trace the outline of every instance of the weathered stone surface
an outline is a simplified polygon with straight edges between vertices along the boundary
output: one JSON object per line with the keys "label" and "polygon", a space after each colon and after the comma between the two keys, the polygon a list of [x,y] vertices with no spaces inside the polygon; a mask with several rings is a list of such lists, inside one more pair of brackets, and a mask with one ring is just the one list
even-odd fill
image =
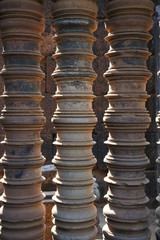
{"label": "weathered stone surface", "polygon": [[52,117],[56,108],[56,102],[54,98],[53,98],[51,94],[46,94],[48,93],[44,94],[44,97],[41,103],[41,106],[44,112],[44,115],[48,117],[47,118],[42,131],[42,134],[49,134],[54,133],[55,135],[56,131],[57,130],[55,130],[53,122],[51,120]]}
{"label": "weathered stone surface", "polygon": [[95,131],[97,133],[103,132],[101,131],[103,126],[102,127],[103,122],[103,118],[105,110],[108,106],[108,102],[106,98],[103,96],[96,96],[98,97],[94,98],[93,104],[93,108],[95,112],[96,116],[98,116],[99,121],[96,126]]}
{"label": "weathered stone surface", "polygon": [[[97,58],[103,56],[104,56],[104,55],[108,49],[108,45],[106,41],[104,39],[106,35],[105,25],[105,21],[102,19],[98,19],[98,27],[96,31],[94,33],[95,38],[96,36],[96,40],[93,45],[93,51]],[[108,63],[108,59],[107,58],[103,60],[104,62]],[[95,69],[98,70],[100,69]]]}
{"label": "weathered stone surface", "polygon": [[[158,166],[158,175],[159,173],[160,167],[159,169],[160,163],[160,109],[159,109],[157,118],[156,119],[157,124],[159,132],[158,136],[158,140],[159,139],[157,143],[158,145],[158,153],[159,155],[156,162],[157,162]],[[157,231],[156,229],[157,240],[159,240],[160,238],[160,206],[158,206],[158,208],[156,210],[156,217]],[[160,202],[160,192],[156,199],[158,202],[159,204]],[[159,186],[160,184],[160,176],[159,176],[157,181],[158,183]],[[160,70],[158,73],[158,74],[160,78]],[[158,97],[160,98],[160,94]]]}
{"label": "weathered stone surface", "polygon": [[[0,141],[1,143],[4,139],[5,135],[4,131],[2,127],[2,125],[0,122]],[[2,157],[4,152],[4,148],[2,144],[0,144],[0,159]],[[0,169],[2,167],[0,163]]]}
{"label": "weathered stone surface", "polygon": [[[156,145],[157,139],[157,134],[154,132],[150,131],[150,129],[147,131],[146,138],[149,142],[150,141],[147,147],[145,153],[146,151],[146,154],[149,158],[150,159],[150,163],[147,166],[147,170],[155,170],[155,175],[156,177],[156,173],[157,167],[156,169],[157,165],[156,167],[157,151],[157,143]],[[152,122],[151,125],[149,126],[152,126]],[[152,197],[151,195],[150,197]],[[147,187],[148,189],[148,186]]]}
{"label": "weathered stone surface", "polygon": [[[3,58],[1,53],[2,51],[2,43],[0,39],[0,71],[2,68],[4,63]],[[0,75],[0,95],[2,95],[4,90],[4,85],[2,77]],[[0,142],[3,141],[4,137],[4,130],[2,129],[2,125],[0,122]],[[0,99],[0,111],[3,109],[4,103],[3,99],[1,97]],[[3,146],[4,145],[0,144],[0,159],[2,156],[4,151]],[[2,167],[1,165],[0,168]]]}
{"label": "weathered stone surface", "polygon": [[[156,120],[156,104],[155,85],[155,61],[154,50],[152,46],[154,45],[154,41],[153,39],[149,45],[150,49],[152,52],[152,56],[150,56],[147,62],[147,66],[152,73],[152,76],[147,83],[147,87],[146,88],[149,95],[149,99],[148,97],[146,104],[146,107],[149,112],[151,118],[151,122],[149,127],[147,130],[146,135],[146,139],[149,143],[146,148],[146,154],[150,161],[149,165],[147,167],[148,170],[152,170],[155,169],[155,177],[156,175],[156,167],[157,149],[157,143],[156,145],[157,139],[157,128],[155,118]],[[151,199],[153,199],[151,194],[150,196],[150,201],[152,201]],[[149,191],[149,186],[147,186],[147,190]]]}
{"label": "weathered stone surface", "polygon": [[[96,37],[96,41],[93,45],[93,53],[97,56],[93,64],[94,69],[97,74],[97,77],[93,85],[93,91],[96,96],[102,96],[107,93],[108,86],[107,82],[103,76],[103,74],[107,69],[108,63],[108,59],[104,57],[104,53],[106,53],[108,44],[104,40],[104,36],[106,36],[106,33],[104,25],[106,16],[106,12],[107,0],[97,0],[98,8],[98,28],[94,35]],[[52,66],[52,62],[53,60],[49,61],[49,72],[47,69],[48,62],[47,59],[52,59],[51,56],[55,50],[55,44],[52,39],[53,33],[51,29],[52,15],[51,17],[52,0],[44,0],[45,16],[45,33],[43,34],[44,42],[42,45],[42,52],[45,58],[43,59],[41,64],[42,70],[46,75],[42,82],[42,86],[41,90],[43,94],[47,93],[52,94],[54,93],[54,82],[51,78]],[[155,104],[155,96],[154,98],[155,90],[155,80],[156,74],[155,53],[159,54],[158,53],[157,48],[157,43],[155,43],[155,38],[159,38],[158,37],[157,27],[156,24],[151,33],[154,37],[152,41],[148,45],[150,50],[152,54],[147,62],[147,66],[154,76],[148,81],[147,86],[147,93],[153,95],[150,99],[147,100],[147,108],[150,113],[152,121],[149,129],[146,136],[149,143],[153,138],[153,134],[156,135],[155,124],[155,111],[156,113]],[[97,125],[100,131],[99,136],[96,135],[99,140],[99,145],[94,146],[94,150],[96,148],[97,156],[97,167],[99,167],[99,174],[101,174],[102,168],[106,169],[105,165],[102,160],[107,150],[103,143],[103,132],[104,130],[102,126],[100,127],[100,123],[102,125],[102,115],[96,114],[98,121]],[[152,146],[148,145],[146,149],[146,153],[150,159],[150,163],[147,167],[147,169],[155,169],[155,177],[156,173],[155,160],[156,153],[155,142]],[[47,107],[52,105],[52,100],[49,95],[46,95],[42,102],[47,101]],[[43,137],[44,142],[43,146],[47,146],[50,150],[52,146],[48,146],[49,143],[47,138],[47,134],[44,132]],[[42,146],[42,153],[48,155],[44,156],[48,159],[52,159],[51,151],[47,152]],[[48,110],[44,113],[48,123],[50,118],[50,114]],[[94,105],[95,109],[98,108],[100,109],[95,111],[98,113],[101,112],[100,108],[104,108],[99,103],[97,108],[95,103]],[[47,130],[48,135],[52,133],[52,125]],[[1,90],[1,82],[2,84],[2,92],[3,90],[3,84],[0,76],[0,92]],[[1,144],[0,149],[1,156],[3,152],[3,147]],[[2,65],[1,61],[2,57],[0,53],[0,70]],[[0,105],[2,99],[0,97]],[[55,146],[53,146],[54,150],[55,153]],[[148,188],[148,185],[145,187]],[[152,194],[150,197],[152,198]],[[103,198],[103,196],[100,197]]]}
{"label": "weathered stone surface", "polygon": [[146,176],[149,181],[149,183],[147,185],[146,191],[146,195],[148,196],[150,201],[147,204],[147,206],[151,209],[155,209],[155,208],[157,204],[156,200],[157,192],[157,180],[156,175],[154,170],[149,170],[147,171],[146,172]]}
{"label": "weathered stone surface", "polygon": [[43,166],[42,167],[42,174],[45,179],[42,184],[42,191],[55,191],[56,189],[55,183],[51,180],[53,180],[53,177],[54,179],[56,175],[56,171],[57,171],[55,166],[52,164],[47,164]]}
{"label": "weathered stone surface", "polygon": [[[93,53],[98,56],[94,61],[93,65],[94,69],[97,74],[97,77],[93,85],[93,90],[95,95],[99,96],[103,96],[107,91],[108,87],[106,86],[108,85],[103,76],[103,74],[107,69],[108,63],[108,59],[104,57],[104,53],[107,52],[107,48],[108,44],[104,40],[104,36],[106,36],[106,33],[104,25],[106,16],[106,12],[107,0],[97,0],[98,8],[98,28],[94,35],[97,39],[93,45]],[[152,144],[148,145],[146,149],[146,153],[150,160],[150,164],[146,167],[149,171],[155,169],[155,177],[156,175],[156,168],[155,164],[156,150],[155,143],[156,145],[156,139],[154,143],[152,139],[155,139],[156,132],[155,125],[155,111],[156,113],[155,104],[155,90],[156,64],[155,57],[155,53],[158,55],[157,44],[154,40],[159,41],[158,37],[158,33],[156,23],[151,33],[154,37],[150,42],[148,46],[152,54],[147,62],[147,67],[153,74],[152,78],[148,81],[147,86],[147,93],[153,95],[147,101],[147,109],[149,110],[152,121],[150,127],[147,131],[147,136],[146,134],[147,141],[152,142]],[[55,44],[52,39],[53,33],[51,29],[52,15],[51,17],[52,0],[44,0],[45,16],[45,33],[43,34],[44,42],[42,45],[42,52],[45,58],[43,59],[41,64],[42,70],[46,75],[42,82],[42,89],[41,87],[42,94],[50,93],[42,100],[47,102],[47,108],[52,105],[52,100],[50,96],[54,90],[54,81],[52,80],[50,75],[52,71],[52,64],[49,63],[49,71],[47,71],[47,58],[52,59],[51,56],[55,50]],[[94,147],[94,154],[96,154],[97,162],[97,168],[100,170],[96,172],[97,176],[103,173],[102,169],[106,169],[106,167],[102,160],[108,149],[103,145],[103,140],[108,137],[103,137],[102,114],[98,115],[99,112],[101,112],[101,107],[103,110],[103,104],[98,104],[98,106],[94,105],[94,109],[99,108],[96,115],[99,121],[98,120],[97,126],[99,130],[99,134],[95,133],[96,137],[93,138],[97,143]],[[55,152],[55,146],[52,146],[51,141],[48,141],[47,135],[52,133],[52,125],[46,130],[49,132],[43,134],[42,139],[43,137],[44,143],[42,146],[42,150],[43,154],[48,160],[52,159]],[[50,119],[50,114],[48,110],[44,113],[48,123]],[[0,76],[0,92],[3,91],[3,84]],[[0,70],[3,64],[3,59],[0,53]],[[3,151],[3,145],[0,145],[0,154],[2,157]],[[149,190],[150,194],[150,201],[152,204],[152,194]],[[149,185],[145,186],[148,192]],[[46,93],[47,84],[49,87],[49,91],[48,89]],[[103,195],[101,195],[101,202],[103,199]],[[53,147],[53,152],[49,150]],[[2,98],[0,98],[0,103],[1,105]],[[158,1],[153,1],[157,4],[158,4]],[[101,188],[102,184],[99,183]],[[46,151],[48,147],[49,151]],[[50,87],[50,83],[52,86]]]}
{"label": "weathered stone surface", "polygon": [[51,240],[53,239],[52,236],[51,230],[53,226],[52,219],[52,209],[54,205],[54,203],[44,202],[46,210],[46,227],[45,236],[45,240]]}
{"label": "weathered stone surface", "polygon": [[107,156],[105,158],[108,168],[108,173],[105,179],[108,185],[108,191],[106,197],[107,203],[103,210],[106,217],[106,224],[103,229],[104,239],[109,240],[150,240],[149,221],[149,210],[145,207],[148,200],[145,194],[145,185],[147,181],[145,174],[145,168],[149,161],[145,154],[145,148],[147,144],[145,137],[145,132],[149,125],[150,121],[149,115],[145,107],[145,102],[147,98],[146,90],[146,83],[151,76],[150,72],[146,69],[146,61],[149,55],[147,44],[151,37],[148,32],[152,26],[152,17],[154,5],[150,0],[135,1],[129,0],[109,0],[107,8],[107,25],[108,35],[106,39],[110,46],[107,56],[110,62],[108,71],[105,74],[109,84],[109,90],[107,96],[109,103],[108,108],[104,116],[104,121],[109,133],[109,137],[106,143],[109,149]]}
{"label": "weathered stone surface", "polygon": [[[97,77],[93,85],[93,91],[96,96],[102,96],[106,94],[108,88],[108,84],[105,79],[103,75],[106,70],[107,70],[108,66],[108,60],[104,55],[106,52],[108,48],[108,45],[104,39],[105,35],[106,37],[106,32],[104,24],[104,20],[100,19],[100,21],[98,18],[98,26],[97,30],[94,34],[94,35],[96,38],[96,40],[93,46],[93,51],[96,56],[96,58],[93,62],[93,67],[96,73],[97,73]],[[98,118],[101,118],[99,115]]]}
{"label": "weathered stone surface", "polygon": [[[0,94],[2,94],[4,89],[4,85],[2,77],[0,75]],[[0,55],[0,69],[2,69],[4,63],[3,58],[1,53]],[[0,40],[0,54],[2,51],[2,43]],[[1,105],[3,100],[1,99],[0,99],[0,103]],[[2,109],[0,106],[0,111]]]}
{"label": "weathered stone surface", "polygon": [[[47,67],[46,71],[47,69],[46,74],[46,93],[49,93],[54,95],[56,90],[56,85],[52,77],[52,74],[55,69],[56,65],[55,60],[54,61],[53,57],[47,57]],[[55,99],[54,100],[55,102]]]}
{"label": "weathered stone surface", "polygon": [[97,184],[98,183],[100,194],[100,201],[99,199],[98,203],[103,203],[104,205],[105,201],[104,198],[101,197],[102,195],[103,197],[106,192],[106,187],[107,187],[105,182],[104,179],[106,175],[106,171],[104,170],[99,171],[99,169],[94,169],[93,171],[93,175],[96,180]]}
{"label": "weathered stone surface", "polygon": [[108,134],[107,134],[104,129],[104,133],[99,133],[98,136],[97,146],[98,150],[98,157],[97,155],[98,161],[98,166],[99,170],[107,170],[107,166],[104,162],[104,158],[108,151],[108,149],[104,144],[105,140],[108,138]]}
{"label": "weathered stone surface", "polygon": [[[45,160],[45,164],[50,164],[53,157],[55,153],[54,147],[53,144],[54,135],[53,134],[48,132],[49,133],[43,134],[41,134],[41,137],[43,141],[42,146],[42,153],[45,157],[46,161]],[[45,190],[49,190],[47,187]]]}
{"label": "weathered stone surface", "polygon": [[52,0],[44,0],[43,3],[45,11],[45,18],[48,19],[48,18],[52,19],[52,7],[53,3]]}
{"label": "weathered stone surface", "polygon": [[[99,57],[94,60],[93,67],[96,71],[97,75],[98,75],[95,81],[94,80],[93,88],[94,94],[99,97],[100,96],[102,96],[106,94],[108,87],[108,85],[104,77],[103,76],[105,70],[107,70],[108,66],[108,60],[107,62],[105,56],[101,56]],[[98,116],[99,118],[101,117],[99,116]],[[96,108],[96,105],[95,106]]]}
{"label": "weathered stone surface", "polygon": [[39,0],[27,0],[22,2],[21,0],[0,0],[0,21],[1,37],[3,44],[3,48],[4,66],[1,72],[4,82],[5,89],[3,95],[5,105],[2,111],[1,119],[5,132],[5,138],[3,142],[5,151],[1,159],[4,169],[3,183],[4,187],[4,192],[2,196],[3,205],[0,211],[1,222],[0,231],[0,239],[11,240],[44,240],[45,223],[44,225],[45,209],[42,201],[44,197],[41,191],[41,184],[42,180],[41,167],[44,162],[44,158],[41,153],[41,142],[40,133],[45,121],[42,111],[40,107],[40,102],[42,98],[41,91],[41,81],[44,75],[40,69],[40,61],[42,57],[40,53],[40,44],[42,40],[41,34],[44,30],[43,9]]}
{"label": "weathered stone surface", "polygon": [[96,18],[97,9],[95,0],[88,0],[72,1],[61,0],[57,1],[53,1],[53,27],[56,34],[54,38],[57,44],[56,52],[54,56],[57,64],[53,76],[57,86],[57,90],[55,96],[57,103],[57,108],[52,118],[57,130],[57,138],[55,144],[57,148],[57,152],[53,160],[53,162],[57,169],[57,174],[54,180],[57,186],[57,191],[54,199],[56,204],[53,209],[54,223],[55,224],[52,230],[54,240],[95,240],[97,231],[96,228],[96,209],[93,203],[95,198],[92,191],[93,183],[92,169],[96,162],[92,152],[93,141],[92,136],[92,132],[96,122],[96,118],[92,109],[93,94],[92,89],[92,85],[96,75],[92,68],[92,62],[94,58],[92,47],[94,41],[93,32],[97,29]]}
{"label": "weathered stone surface", "polygon": [[106,13],[107,1],[105,0],[98,0],[96,1],[98,8],[98,18],[101,19],[106,19]]}
{"label": "weathered stone surface", "polygon": [[104,160],[105,155],[107,154],[108,150],[104,144],[104,140],[107,138],[108,134],[105,130],[103,122],[103,118],[106,107],[107,109],[108,103],[107,99],[103,96],[98,96],[94,99],[93,104],[93,108],[98,119],[98,121],[94,130],[94,134],[96,137],[96,143],[93,149],[93,151],[95,147],[96,149],[96,156],[98,160],[96,165],[100,171],[103,170],[107,170],[106,164],[105,164],[103,160]]}
{"label": "weathered stone surface", "polygon": [[[46,83],[45,85],[46,80],[45,79],[45,75],[41,82],[41,93],[44,95],[46,91]],[[41,60],[40,67],[44,74],[46,71],[46,59],[44,58]]]}
{"label": "weathered stone surface", "polygon": [[51,39],[53,38],[53,34],[51,33],[47,34],[49,33],[45,34],[43,34],[43,43],[41,47],[41,52],[44,57],[47,57],[52,55],[55,51],[55,42]]}

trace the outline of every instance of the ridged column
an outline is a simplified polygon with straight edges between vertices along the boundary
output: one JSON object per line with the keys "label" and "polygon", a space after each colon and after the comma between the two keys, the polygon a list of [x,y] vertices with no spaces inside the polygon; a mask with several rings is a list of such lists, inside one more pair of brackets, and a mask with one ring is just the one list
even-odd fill
{"label": "ridged column", "polygon": [[146,206],[148,199],[145,193],[145,186],[148,181],[145,175],[145,169],[149,161],[145,154],[145,148],[147,144],[145,137],[145,132],[149,125],[150,121],[149,115],[145,107],[145,103],[148,96],[146,93],[146,84],[151,75],[146,66],[146,61],[149,55],[147,44],[151,37],[148,32],[152,26],[152,17],[154,5],[151,0],[109,0],[107,10],[107,20],[106,27],[108,34],[106,39],[109,44],[110,48],[106,55],[110,61],[109,70],[104,74],[109,84],[109,90],[107,96],[109,106],[104,115],[104,122],[109,133],[108,139],[106,143],[109,149],[108,153],[105,159],[108,169],[108,174],[105,180],[108,186],[108,191],[106,197],[107,203],[104,209],[104,214],[106,218],[106,224],[103,229],[104,239],[109,240],[150,240],[150,232],[148,228],[149,224],[149,217],[150,213]]}
{"label": "ridged column", "polygon": [[96,218],[96,209],[93,203],[95,198],[92,189],[93,182],[92,169],[96,162],[96,160],[92,153],[93,142],[92,137],[92,132],[96,122],[95,114],[92,109],[92,102],[94,97],[92,91],[92,85],[96,75],[92,68],[92,62],[95,57],[92,52],[92,46],[95,39],[92,32],[96,30],[96,12],[97,14],[96,0],[88,0],[72,1],[61,0],[57,1],[53,1],[53,28],[56,33],[54,39],[56,43],[57,47],[54,57],[56,61],[56,69],[53,74],[53,78],[57,85],[57,90],[55,96],[57,103],[57,108],[53,117],[53,121],[57,130],[57,138],[55,144],[57,148],[57,152],[53,162],[57,169],[57,174],[54,180],[57,186],[57,190],[54,199],[57,205],[53,208],[54,224],[52,231],[54,240],[95,240],[97,231],[95,226]]}
{"label": "ridged column", "polygon": [[42,98],[41,91],[41,81],[44,76],[40,68],[40,61],[42,57],[40,53],[41,34],[44,28],[43,13],[43,9],[41,5],[41,1],[35,0],[0,0],[0,24],[3,47],[4,66],[1,72],[4,82],[4,91],[3,96],[5,105],[2,111],[1,119],[5,132],[4,147],[5,151],[1,161],[4,168],[4,178],[3,176],[4,192],[2,198],[3,205],[0,211],[1,224],[0,239],[7,240],[43,240],[45,227],[44,222],[45,209],[42,203],[43,197],[41,190],[41,184],[42,180],[41,167],[44,162],[44,158],[41,153],[41,147],[42,141],[40,137],[40,133],[45,120],[40,106],[40,102]]}

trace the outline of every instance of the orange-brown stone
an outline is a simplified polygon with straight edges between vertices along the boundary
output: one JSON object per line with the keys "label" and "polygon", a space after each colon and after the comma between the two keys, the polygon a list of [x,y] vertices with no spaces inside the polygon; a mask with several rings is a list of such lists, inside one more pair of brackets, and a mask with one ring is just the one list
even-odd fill
{"label": "orange-brown stone", "polygon": [[45,120],[40,106],[40,102],[42,98],[41,91],[41,82],[44,76],[40,68],[40,61],[42,57],[40,53],[40,44],[42,40],[41,34],[44,29],[43,9],[41,5],[42,1],[34,0],[26,0],[22,2],[21,0],[0,0],[0,22],[1,36],[3,47],[4,66],[1,72],[1,75],[4,81],[4,91],[3,96],[5,105],[2,111],[1,118],[5,134],[5,138],[3,142],[5,151],[1,161],[4,168],[4,174],[3,178],[4,192],[2,196],[2,201],[3,205],[0,211],[1,224],[0,231],[0,239],[11,240],[43,240],[45,228],[45,208],[42,202],[44,197],[41,191],[41,184],[42,180],[41,167],[44,162],[44,158],[41,153],[41,147],[42,141],[40,137],[40,133],[44,124]]}
{"label": "orange-brown stone", "polygon": [[146,61],[149,55],[147,44],[151,37],[148,33],[152,26],[152,17],[154,5],[151,0],[134,1],[130,0],[109,0],[107,8],[107,21],[106,26],[108,33],[106,40],[109,44],[110,48],[106,55],[110,61],[109,70],[104,74],[109,84],[109,90],[106,96],[109,102],[109,106],[104,115],[104,122],[109,133],[109,137],[106,143],[109,148],[108,154],[105,158],[108,168],[108,174],[105,180],[108,185],[108,191],[106,197],[107,203],[104,209],[104,214],[106,218],[106,224],[103,229],[104,239],[109,240],[150,240],[149,221],[149,217],[150,213],[146,206],[148,199],[145,194],[145,186],[148,181],[145,175],[145,169],[149,161],[145,154],[145,147],[148,144],[145,139],[145,132],[149,125],[150,121],[149,115],[145,107],[145,103],[147,98],[146,90],[146,84],[151,75],[146,66]]}

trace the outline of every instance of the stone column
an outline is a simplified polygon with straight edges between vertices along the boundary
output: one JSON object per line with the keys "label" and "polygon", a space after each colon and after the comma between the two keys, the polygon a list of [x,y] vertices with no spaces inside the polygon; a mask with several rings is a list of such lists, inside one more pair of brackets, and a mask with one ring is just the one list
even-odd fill
{"label": "stone column", "polygon": [[1,119],[5,133],[4,145],[5,151],[1,161],[4,168],[4,178],[3,176],[4,192],[2,198],[3,205],[0,212],[1,222],[0,239],[11,240],[40,240],[44,239],[44,233],[45,229],[44,220],[45,210],[42,201],[44,197],[41,191],[41,184],[42,180],[41,167],[44,162],[44,158],[41,153],[41,147],[42,141],[40,137],[40,133],[45,120],[40,106],[40,102],[42,98],[41,91],[41,81],[44,76],[40,68],[40,61],[42,57],[40,53],[40,44],[42,39],[41,34],[44,30],[43,9],[41,5],[41,1],[35,0],[0,0],[0,20],[1,36],[3,44],[3,48],[4,66],[1,72],[4,82],[4,91],[3,96],[5,104],[1,115]]}
{"label": "stone column", "polygon": [[57,152],[53,162],[57,169],[57,174],[54,180],[57,186],[57,191],[54,199],[57,205],[53,208],[54,224],[52,231],[54,240],[91,240],[95,239],[97,231],[95,225],[96,213],[96,209],[93,203],[95,198],[92,190],[93,182],[92,169],[96,162],[96,160],[92,153],[93,142],[92,137],[92,131],[95,125],[96,121],[95,115],[92,109],[92,102],[94,97],[92,91],[92,85],[96,75],[92,68],[92,62],[95,57],[92,52],[92,45],[95,40],[93,33],[96,29],[96,15],[97,13],[96,0],[88,0],[72,1],[61,0],[57,1],[53,1],[53,28],[56,33],[54,39],[57,46],[54,58],[56,61],[56,69],[52,75],[57,85],[57,90],[55,96],[57,103],[57,108],[54,115],[53,120],[57,130],[57,138],[55,144],[57,148]]}
{"label": "stone column", "polygon": [[107,203],[104,209],[104,214],[106,218],[106,224],[103,229],[104,239],[109,240],[150,240],[150,232],[148,228],[149,224],[148,222],[150,213],[146,206],[148,200],[145,194],[145,186],[148,181],[145,175],[145,169],[149,161],[145,154],[145,147],[148,144],[145,139],[145,132],[149,125],[150,121],[149,115],[145,107],[145,103],[148,96],[146,93],[146,84],[151,75],[146,66],[146,61],[149,55],[147,44],[151,37],[148,32],[152,26],[152,17],[154,5],[151,0],[109,0],[107,11],[107,27],[108,35],[106,39],[109,44],[110,48],[106,55],[110,61],[109,70],[104,74],[109,84],[109,90],[106,96],[109,102],[109,106],[104,115],[104,122],[109,133],[109,137],[106,143],[109,149],[108,153],[104,160],[108,167],[108,174],[105,180],[108,185],[108,191],[106,197]]}

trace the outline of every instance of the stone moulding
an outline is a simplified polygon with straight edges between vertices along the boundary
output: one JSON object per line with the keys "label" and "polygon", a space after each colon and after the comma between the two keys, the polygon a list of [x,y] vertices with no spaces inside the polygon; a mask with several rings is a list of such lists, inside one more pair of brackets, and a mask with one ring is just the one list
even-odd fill
{"label": "stone moulding", "polygon": [[44,197],[41,191],[41,184],[42,180],[41,167],[44,162],[44,158],[41,153],[41,147],[42,141],[40,137],[40,133],[45,121],[40,105],[42,97],[41,92],[41,81],[44,76],[40,68],[40,61],[42,57],[40,53],[40,44],[42,40],[41,34],[44,29],[43,9],[41,5],[41,1],[35,0],[0,0],[0,21],[1,37],[3,45],[4,66],[1,72],[4,82],[4,91],[3,96],[5,105],[2,111],[1,119],[5,132],[4,147],[5,151],[1,161],[4,168],[4,175],[3,179],[4,191],[2,198],[3,205],[0,211],[1,224],[0,231],[0,239],[11,240],[44,240],[45,223],[44,225],[45,208],[42,202]]}
{"label": "stone moulding", "polygon": [[135,1],[129,0],[109,0],[107,10],[107,20],[106,27],[108,34],[106,39],[109,44],[110,48],[106,55],[110,61],[109,70],[104,74],[109,84],[109,90],[107,96],[109,106],[104,115],[104,122],[109,133],[109,137],[106,143],[109,149],[108,153],[104,160],[108,167],[108,174],[105,180],[108,185],[108,191],[106,197],[107,203],[104,209],[104,214],[106,218],[106,224],[103,229],[104,239],[109,240],[150,240],[149,221],[150,212],[145,206],[148,200],[145,194],[145,186],[148,181],[145,175],[145,169],[149,161],[145,154],[145,147],[148,144],[145,139],[145,132],[149,125],[150,121],[149,115],[145,107],[145,102],[147,98],[146,90],[146,84],[151,75],[146,66],[146,61],[149,55],[147,44],[151,37],[148,33],[152,26],[152,17],[154,5],[150,0]]}
{"label": "stone moulding", "polygon": [[55,96],[57,103],[57,108],[53,117],[53,121],[57,130],[57,138],[55,144],[57,148],[57,152],[53,160],[53,162],[57,169],[57,174],[54,180],[57,186],[57,190],[54,199],[56,204],[53,209],[54,225],[52,232],[54,240],[92,240],[96,238],[97,231],[95,226],[96,220],[96,209],[93,203],[95,198],[92,190],[93,182],[92,169],[96,162],[92,152],[92,148],[94,143],[92,139],[92,132],[96,122],[95,114],[92,109],[92,102],[94,97],[92,91],[92,85],[96,75],[92,68],[92,62],[95,57],[92,51],[92,46],[95,39],[92,34],[97,28],[96,19],[97,9],[95,0],[90,0],[70,1],[60,0],[58,1],[53,1],[53,28],[56,33],[54,39],[56,43],[57,47],[54,57],[56,64],[56,68],[53,74],[53,78],[57,85],[57,90]]}

